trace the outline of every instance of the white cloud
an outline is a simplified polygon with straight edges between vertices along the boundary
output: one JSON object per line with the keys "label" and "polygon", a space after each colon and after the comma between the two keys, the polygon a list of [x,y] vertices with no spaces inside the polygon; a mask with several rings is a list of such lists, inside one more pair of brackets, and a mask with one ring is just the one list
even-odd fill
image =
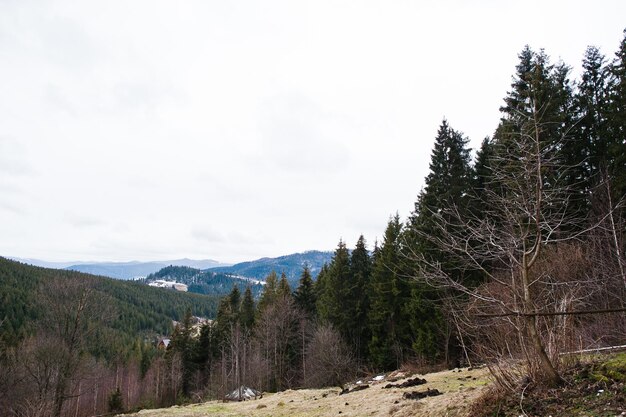
{"label": "white cloud", "polygon": [[522,7],[517,3],[487,0],[480,2],[446,1],[440,2],[328,1],[204,2],[124,1],[88,2],[27,0],[0,2],[0,196],[0,255],[57,259],[105,259],[116,260],[197,257],[236,261],[309,249],[333,249],[340,237],[352,244],[362,232],[371,244],[381,234],[390,213],[409,214],[428,168],[428,158],[438,124],[445,115],[453,126],[469,135],[475,147],[497,127],[499,106],[509,86],[519,50],[527,43],[577,67],[587,44],[597,44],[611,57],[622,37],[626,7],[622,1],[595,1],[593,11],[603,19],[590,19],[588,2],[541,2],[534,0]]}

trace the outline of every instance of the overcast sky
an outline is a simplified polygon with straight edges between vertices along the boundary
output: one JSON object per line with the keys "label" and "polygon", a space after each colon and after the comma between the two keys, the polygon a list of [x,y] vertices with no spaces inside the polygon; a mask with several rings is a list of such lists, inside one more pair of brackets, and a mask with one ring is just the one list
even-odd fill
{"label": "overcast sky", "polygon": [[569,64],[578,72],[586,45],[593,44],[612,57],[622,39],[626,13],[625,1],[310,1],[54,1],[0,0],[0,255],[57,260],[151,260],[187,257],[233,262],[312,249],[333,250],[341,237],[352,247],[361,233],[371,244],[382,235],[390,214],[408,215],[426,176],[433,139],[443,117],[470,137],[473,148],[494,131],[499,119],[498,109],[509,87],[519,51],[527,44]]}

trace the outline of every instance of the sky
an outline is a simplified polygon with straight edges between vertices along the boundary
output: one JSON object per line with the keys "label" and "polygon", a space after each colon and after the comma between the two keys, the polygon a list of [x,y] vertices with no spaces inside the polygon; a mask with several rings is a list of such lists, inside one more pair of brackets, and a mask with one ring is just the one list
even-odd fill
{"label": "sky", "polygon": [[408,216],[423,184],[436,131],[443,118],[470,138],[473,149],[495,130],[500,116],[497,110],[510,86],[520,50],[527,44],[571,65],[576,76],[586,46],[594,45],[612,59],[626,29],[625,1],[525,1],[428,1],[271,1],[56,1],[0,0],[0,255],[56,261],[117,261],[189,258],[235,262],[310,250],[333,250],[341,238],[351,247],[362,233],[370,245],[381,238],[390,215]]}

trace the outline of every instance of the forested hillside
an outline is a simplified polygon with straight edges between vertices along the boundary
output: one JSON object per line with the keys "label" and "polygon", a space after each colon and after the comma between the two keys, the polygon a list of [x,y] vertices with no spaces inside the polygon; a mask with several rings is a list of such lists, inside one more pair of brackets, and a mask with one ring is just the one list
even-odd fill
{"label": "forested hillside", "polygon": [[332,256],[332,252],[312,251],[308,251],[303,253],[299,253],[282,256],[275,258],[262,258],[257,260],[239,263],[228,267],[219,267],[209,269],[212,271],[242,276],[259,280],[263,280],[273,271],[279,274],[285,274],[290,285],[295,286],[304,266],[308,266],[311,276],[315,279],[319,273],[323,265],[329,262]]}
{"label": "forested hillside", "polygon": [[153,288],[142,284],[89,275],[77,272],[35,267],[0,258],[0,358],[2,373],[0,380],[0,410],[29,415],[35,412],[31,407],[38,407],[51,414],[62,415],[75,395],[80,394],[80,400],[72,401],[72,408],[85,415],[94,410],[107,411],[107,402],[113,389],[122,385],[121,378],[125,378],[126,396],[135,395],[137,400],[160,402],[161,395],[155,391],[148,393],[140,390],[140,380],[153,373],[161,357],[156,348],[157,336],[170,336],[173,327],[172,320],[182,320],[186,311],[200,317],[215,318],[218,298]]}
{"label": "forested hillside", "polygon": [[246,287],[250,286],[252,293],[255,298],[262,292],[262,284],[255,280],[232,276],[228,274],[215,272],[209,270],[205,271],[189,267],[181,266],[169,266],[147,276],[142,282],[149,283],[157,280],[174,281],[180,283],[187,284],[189,292],[201,294],[206,294],[214,296],[223,296],[229,294],[235,285],[243,292]]}

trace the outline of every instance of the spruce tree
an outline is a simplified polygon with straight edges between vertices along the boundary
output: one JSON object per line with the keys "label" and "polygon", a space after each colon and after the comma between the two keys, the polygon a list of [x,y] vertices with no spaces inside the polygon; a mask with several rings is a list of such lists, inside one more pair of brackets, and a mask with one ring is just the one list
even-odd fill
{"label": "spruce tree", "polygon": [[349,326],[347,320],[345,308],[345,303],[348,297],[349,289],[347,285],[350,279],[350,256],[347,247],[341,239],[326,273],[323,278],[323,287],[319,299],[320,308],[318,309],[321,319],[334,325],[340,332],[344,338],[347,337]]}
{"label": "spruce tree", "polygon": [[313,282],[308,265],[305,265],[299,280],[299,284],[294,294],[294,299],[296,304],[310,320],[316,317],[316,296]]}
{"label": "spruce tree", "polygon": [[[609,66],[610,79],[608,96],[609,100],[608,108],[610,120],[609,123],[609,137],[610,142],[607,146],[608,156],[607,170],[612,183],[611,185],[613,201],[616,202],[626,194],[626,30],[624,30],[624,37],[613,61]],[[626,218],[626,205],[621,214]]]}
{"label": "spruce tree", "polygon": [[171,355],[177,353],[180,355],[182,366],[183,375],[182,376],[182,391],[183,395],[187,396],[190,394],[192,373],[195,369],[194,357],[195,351],[195,342],[191,334],[192,328],[192,317],[191,310],[187,309],[183,319],[175,328],[171,340],[171,347],[167,352]]}
{"label": "spruce tree", "polygon": [[266,283],[263,289],[259,302],[257,306],[257,314],[260,315],[264,310],[268,306],[274,303],[275,299],[276,301],[278,286],[278,279],[275,271],[272,271],[266,279]]}
{"label": "spruce tree", "polygon": [[[467,146],[468,140],[463,134],[450,127],[448,122],[444,119],[437,133],[430,161],[430,171],[425,181],[425,187],[420,194],[415,204],[415,209],[409,218],[407,227],[403,232],[402,239],[405,243],[404,258],[409,259],[418,253],[430,262],[441,264],[446,271],[460,281],[478,281],[477,274],[461,270],[455,262],[430,239],[441,235],[441,223],[450,229],[457,227],[455,218],[458,212],[463,216],[471,215],[472,211],[478,211],[482,209],[480,201],[470,199],[475,181],[477,187],[484,186],[488,173],[487,163],[491,149],[488,140],[484,140],[481,159],[481,174],[471,170],[470,163],[471,158],[470,150]],[[447,325],[441,313],[441,299],[444,294],[434,289],[421,280],[418,265],[408,263],[403,266],[403,274],[417,278],[408,284],[409,300],[404,307],[410,326],[413,337],[410,344],[414,353],[425,359],[436,361],[440,353],[449,351],[451,339],[445,339],[451,333],[445,330]]]}
{"label": "spruce tree", "polygon": [[347,324],[349,328],[349,342],[353,347],[359,359],[364,359],[367,355],[367,345],[370,338],[367,317],[369,306],[368,293],[367,289],[370,279],[372,266],[369,254],[366,247],[365,239],[362,234],[358,240],[350,258],[349,290],[348,297],[346,301],[347,320]]}
{"label": "spruce tree", "polygon": [[282,271],[280,280],[278,284],[277,292],[277,296],[280,297],[290,297],[292,296],[291,291],[291,289],[287,279],[286,274]]}
{"label": "spruce tree", "polygon": [[403,290],[399,275],[401,250],[400,237],[402,225],[397,214],[388,223],[382,244],[374,262],[369,288],[369,298],[370,308],[368,314],[368,320],[371,336],[368,346],[370,361],[375,368],[385,370],[398,368],[403,359],[403,352],[406,348],[402,342],[402,337],[410,336],[410,331],[407,327],[408,322],[403,315],[403,307],[408,300],[408,294]]}
{"label": "spruce tree", "polygon": [[241,323],[244,329],[251,330],[254,325],[255,319],[255,305],[250,286],[247,286],[244,295],[241,305]]}

